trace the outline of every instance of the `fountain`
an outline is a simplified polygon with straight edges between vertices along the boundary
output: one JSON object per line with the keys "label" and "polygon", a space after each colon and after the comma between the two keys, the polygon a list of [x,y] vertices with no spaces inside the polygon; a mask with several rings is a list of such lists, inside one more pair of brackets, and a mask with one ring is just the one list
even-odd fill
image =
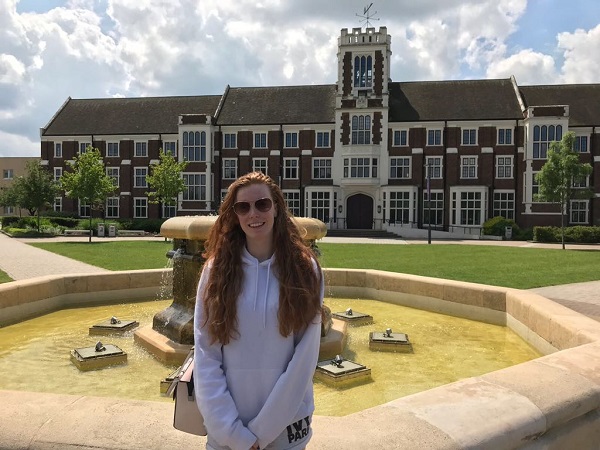
{"label": "fountain", "polygon": [[336,318],[347,322],[352,325],[356,326],[369,324],[373,322],[373,318],[371,315],[352,310],[351,308],[347,308],[345,311],[332,313],[332,316]]}
{"label": "fountain", "polygon": [[353,385],[358,382],[363,382],[371,379],[371,369],[363,365],[350,360],[345,360],[338,353],[332,360],[320,361],[318,362],[315,373],[315,379],[332,385],[339,388]]}
{"label": "fountain", "polygon": [[413,349],[412,344],[409,340],[408,335],[404,333],[392,333],[391,328],[387,328],[384,332],[369,332],[369,347],[371,350],[384,351],[392,351],[408,353],[412,353]]}
{"label": "fountain", "polygon": [[[173,262],[173,304],[155,315],[152,327],[141,328],[134,333],[135,341],[163,362],[181,364],[193,343],[193,320],[197,286],[202,266],[204,262],[202,255],[204,248],[204,242],[207,238],[210,230],[218,216],[180,216],[166,220],[161,227],[161,235],[173,239],[173,249],[166,254]],[[326,358],[341,352],[344,344],[345,328],[343,323],[335,325],[331,317],[330,311],[325,311],[326,317],[322,326],[321,357]],[[326,233],[326,225],[315,218],[292,218],[296,224],[302,231],[302,235],[308,245],[314,245],[315,240],[322,238]]]}
{"label": "fountain", "polygon": [[83,371],[94,370],[116,365],[125,364],[127,361],[127,354],[117,346],[110,344],[103,345],[99,340],[94,347],[76,348],[71,353],[70,360],[78,369]]}
{"label": "fountain", "polygon": [[89,335],[106,335],[117,334],[121,335],[138,327],[139,323],[134,320],[121,320],[114,316],[111,318],[97,324],[96,324],[89,328]]}

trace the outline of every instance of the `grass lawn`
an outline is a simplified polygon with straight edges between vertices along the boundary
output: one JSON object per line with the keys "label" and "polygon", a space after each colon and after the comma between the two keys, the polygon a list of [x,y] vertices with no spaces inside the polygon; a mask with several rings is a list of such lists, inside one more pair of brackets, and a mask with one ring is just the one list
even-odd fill
{"label": "grass lawn", "polygon": [[[453,245],[403,245],[318,243],[322,253],[321,262],[324,267],[375,269],[524,289],[553,285],[596,280],[600,280],[600,251],[539,249],[491,246]],[[124,270],[162,268],[167,264],[166,252],[172,248],[170,242],[141,241],[97,242],[91,242],[36,243],[32,245],[97,266],[112,270]]]}
{"label": "grass lawn", "polygon": [[13,281],[13,279],[9,277],[6,273],[1,270],[0,271],[0,283],[4,283]]}

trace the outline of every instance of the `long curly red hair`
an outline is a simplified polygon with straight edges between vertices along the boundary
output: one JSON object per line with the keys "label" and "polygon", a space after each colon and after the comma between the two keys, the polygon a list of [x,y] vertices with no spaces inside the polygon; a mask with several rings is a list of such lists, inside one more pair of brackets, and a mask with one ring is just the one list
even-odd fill
{"label": "long curly red hair", "polygon": [[[321,288],[320,266],[314,253],[304,242],[297,227],[293,221],[280,188],[272,179],[261,172],[253,172],[242,176],[232,183],[219,209],[219,215],[209,234],[203,255],[207,261],[212,260],[212,267],[206,288],[203,294],[205,323],[213,342],[217,341],[224,345],[238,336],[237,323],[237,301],[241,289],[243,274],[241,255],[246,239],[233,208],[239,189],[254,184],[266,184],[269,188],[272,199],[278,213],[274,220],[273,238],[274,250],[274,272],[280,284],[278,318],[280,335],[285,336],[302,330],[313,321],[321,312],[320,294]],[[318,269],[315,273],[315,263]]]}

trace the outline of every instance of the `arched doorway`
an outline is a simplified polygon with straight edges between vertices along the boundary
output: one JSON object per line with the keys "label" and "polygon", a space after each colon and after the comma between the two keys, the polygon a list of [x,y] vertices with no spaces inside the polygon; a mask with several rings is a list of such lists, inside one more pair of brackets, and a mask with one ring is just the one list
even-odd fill
{"label": "arched doorway", "polygon": [[372,229],[373,225],[373,199],[365,194],[356,194],[349,197],[348,196],[346,209],[347,213],[347,229]]}

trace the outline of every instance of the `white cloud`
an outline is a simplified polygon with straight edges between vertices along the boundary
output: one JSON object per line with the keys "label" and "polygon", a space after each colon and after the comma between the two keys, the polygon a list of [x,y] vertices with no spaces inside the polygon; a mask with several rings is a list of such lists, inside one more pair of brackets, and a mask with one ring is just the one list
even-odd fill
{"label": "white cloud", "polygon": [[486,74],[488,78],[506,78],[513,74],[519,84],[551,84],[556,81],[558,76],[554,60],[551,56],[547,55],[527,49],[510,56],[494,62],[488,67]]}
{"label": "white cloud", "polygon": [[598,57],[600,50],[600,24],[594,28],[588,31],[579,29],[572,33],[565,32],[558,34],[558,48],[564,52],[564,63],[562,67],[562,81],[566,83],[592,83],[600,81],[600,61]]}
{"label": "white cloud", "polygon": [[32,157],[39,156],[40,152],[40,147],[39,140],[32,140],[22,135],[7,133],[0,130],[0,157],[15,156]]}

